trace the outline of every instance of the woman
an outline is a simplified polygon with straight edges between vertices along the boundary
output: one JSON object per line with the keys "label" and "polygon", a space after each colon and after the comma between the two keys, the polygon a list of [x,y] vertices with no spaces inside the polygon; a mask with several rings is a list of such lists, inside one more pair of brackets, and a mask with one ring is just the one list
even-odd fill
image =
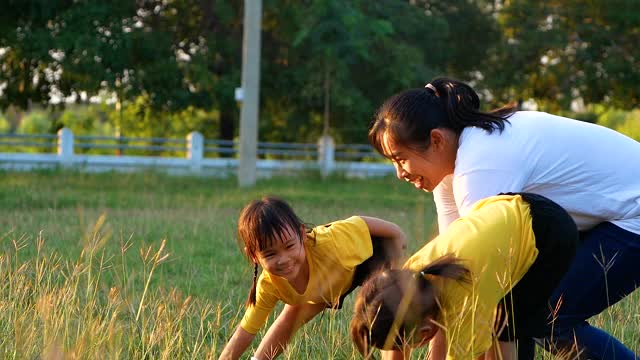
{"label": "woman", "polygon": [[[361,353],[368,355],[371,348],[406,350],[423,345],[440,331],[444,334],[447,359],[466,359],[497,356],[503,359],[515,359],[516,340],[524,341],[544,335],[549,297],[570,264],[578,242],[578,233],[575,223],[565,210],[551,200],[535,194],[522,193],[494,196],[477,202],[470,213],[452,223],[448,229],[421,249],[406,262],[403,270],[386,270],[367,280],[358,295],[351,327],[352,337]],[[443,359],[444,355],[432,354],[431,359]],[[490,350],[500,349],[500,355]]]}
{"label": "woman", "polygon": [[[464,83],[445,78],[437,78],[422,89],[412,89],[393,96],[382,105],[369,131],[369,139],[379,152],[392,160],[399,178],[412,183],[416,188],[433,192],[441,234],[457,217],[466,215],[475,201],[503,192],[532,192],[548,197],[566,209],[575,221],[580,231],[581,245],[570,268],[550,299],[557,305],[555,320],[547,329],[546,344],[551,339],[563,352],[575,344],[589,357],[599,359],[635,358],[631,351],[610,335],[589,325],[586,320],[633,292],[640,281],[640,216],[640,143],[610,129],[541,112],[519,111],[512,107],[505,107],[489,112],[481,112],[479,98],[473,89]],[[435,349],[443,342],[436,336]],[[588,286],[584,286],[584,278],[590,279]]]}

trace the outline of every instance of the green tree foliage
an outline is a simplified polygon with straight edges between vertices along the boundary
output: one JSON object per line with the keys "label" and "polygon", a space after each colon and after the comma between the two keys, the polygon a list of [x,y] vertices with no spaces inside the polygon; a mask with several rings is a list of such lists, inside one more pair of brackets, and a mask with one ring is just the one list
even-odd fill
{"label": "green tree foliage", "polygon": [[484,69],[486,84],[504,100],[513,97],[522,99],[533,98],[542,102],[550,109],[569,108],[573,99],[580,96],[587,104],[600,102],[628,109],[638,105],[640,98],[640,46],[640,3],[636,0],[556,0],[550,1],[513,0],[504,2],[504,6],[497,14],[501,26],[502,42],[492,51],[492,65]]}
{"label": "green tree foliage", "polygon": [[[469,81],[483,93],[492,94],[495,102],[534,98],[546,110],[566,110],[577,96],[587,104],[599,103],[627,110],[637,105],[640,91],[640,46],[640,3],[636,0],[542,0],[458,0],[438,1],[416,0],[343,1],[333,0],[263,0],[261,78],[260,141],[315,141],[326,129],[340,142],[366,142],[366,128],[377,106],[388,96],[403,89],[421,86],[433,76],[446,75]],[[61,0],[0,0],[0,109],[14,105],[26,109],[41,104],[51,104],[74,95],[81,101],[95,95],[114,97],[118,109],[106,117],[115,131],[127,136],[183,136],[191,130],[200,130],[208,138],[232,139],[237,135],[238,105],[234,99],[234,89],[240,85],[243,8],[243,1],[187,0],[141,0],[87,1]],[[90,115],[82,114],[58,122],[53,115],[48,129],[54,132],[61,123],[81,121]]]}
{"label": "green tree foliage", "polygon": [[11,126],[9,122],[4,115],[5,114],[0,113],[0,133],[7,133],[11,130]]}
{"label": "green tree foliage", "polygon": [[19,126],[15,131],[19,134],[44,134],[52,132],[52,124],[49,112],[41,110],[36,110],[31,112],[23,117]]}
{"label": "green tree foliage", "polygon": [[624,122],[617,127],[616,130],[640,142],[640,110],[636,109],[637,110],[630,111],[625,118]]}
{"label": "green tree foliage", "polygon": [[614,108],[606,108],[602,106],[594,106],[591,110],[597,114],[597,123],[615,130],[635,139],[635,140],[640,141],[640,109],[636,109],[631,111],[626,111]]}
{"label": "green tree foliage", "polygon": [[[154,112],[172,113],[193,106],[203,109],[225,108],[226,132],[223,136],[233,136],[235,105],[233,90],[239,83],[239,71],[241,38],[238,2],[223,2],[187,0],[165,1],[136,0],[96,1],[32,0],[16,1],[10,0],[3,3],[0,18],[0,61],[3,70],[0,74],[0,84],[6,84],[0,99],[0,105],[4,108],[12,104],[27,109],[31,103],[47,104],[74,94],[86,92],[89,96],[101,93],[115,93],[120,105],[142,102]],[[124,120],[117,117],[116,126],[134,127],[119,123]]]}
{"label": "green tree foliage", "polygon": [[154,138],[167,137],[180,138],[185,136],[192,131],[200,131],[207,139],[212,139],[216,138],[217,132],[217,124],[220,116],[218,111],[207,111],[191,106],[179,111],[170,112],[158,110],[149,104],[150,100],[147,96],[140,96],[133,101],[128,103],[123,107],[122,112],[114,111],[109,111],[108,116],[111,123],[115,123],[123,119],[121,132],[130,137],[137,137]]}
{"label": "green tree foliage", "polygon": [[[109,117],[122,134],[164,134],[180,127],[170,123],[184,120],[183,116],[173,116],[189,109],[198,109],[200,115],[208,114],[201,124],[206,136],[232,139],[235,135],[238,110],[233,94],[240,81],[242,34],[242,2],[203,0],[145,1],[118,0],[109,2],[57,0],[9,0],[1,17],[0,62],[5,69],[0,80],[7,84],[0,99],[1,106],[13,104],[26,108],[32,103],[49,103],[76,94],[115,94],[120,111]],[[463,77],[475,70],[480,61],[467,59],[483,59],[492,39],[492,29],[487,12],[467,1],[440,2],[383,0],[378,2],[323,0],[316,1],[264,0],[263,17],[261,139],[276,141],[314,141],[323,130],[323,123],[330,125],[332,133],[343,141],[364,141],[364,130],[378,104],[388,95],[403,88],[421,85],[435,74],[452,73]],[[474,39],[473,46],[457,46],[456,41],[466,38]],[[460,16],[467,18],[465,22],[458,21]]]}
{"label": "green tree foliage", "polygon": [[174,9],[157,1],[54,1],[32,0],[11,3],[1,19],[4,31],[0,38],[0,46],[5,48],[3,60],[10,71],[3,72],[7,87],[2,105],[17,104],[25,106],[28,100],[46,103],[52,101],[51,92],[64,96],[84,91],[92,95],[102,90],[115,92],[120,100],[127,100],[146,93],[151,100],[150,105],[170,111],[184,107],[190,102],[188,85],[183,79],[177,54],[174,28],[178,17]]}
{"label": "green tree foliage", "polygon": [[67,127],[76,135],[105,136],[111,136],[115,133],[112,123],[108,121],[109,113],[111,113],[111,109],[104,105],[90,105],[88,106],[70,106],[65,109],[56,120],[57,127]]}
{"label": "green tree foliage", "polygon": [[[313,141],[323,132],[323,123],[329,122],[332,134],[342,142],[366,142],[366,127],[370,121],[377,106],[389,95],[407,87],[420,87],[433,76],[446,73],[466,79],[481,61],[497,36],[491,21],[482,20],[488,13],[469,1],[443,2],[436,8],[426,1],[348,1],[327,0],[308,2],[272,0],[265,2],[263,42],[263,82],[261,135],[267,133],[266,138],[276,137],[289,141]],[[453,50],[457,43],[453,40],[466,37],[474,40],[474,46],[466,48],[466,56],[477,60],[464,62],[455,59],[461,53]],[[475,19],[469,19],[477,31],[469,36],[469,28],[456,17],[461,11]]]}

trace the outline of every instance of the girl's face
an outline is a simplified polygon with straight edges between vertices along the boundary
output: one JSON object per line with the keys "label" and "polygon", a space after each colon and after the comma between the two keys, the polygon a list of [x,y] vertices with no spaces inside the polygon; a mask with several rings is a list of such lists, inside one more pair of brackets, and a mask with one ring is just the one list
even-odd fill
{"label": "girl's face", "polygon": [[[427,345],[430,341],[436,334],[438,329],[430,317],[426,317],[423,321],[414,331],[414,333],[408,338],[403,339],[406,341],[405,346],[412,349],[418,348]],[[394,349],[397,350],[406,350],[400,348],[396,346]]]}
{"label": "girl's face", "polygon": [[298,277],[304,274],[303,270],[307,267],[305,250],[303,243],[304,229],[296,231],[290,228],[279,239],[275,239],[271,245],[263,249],[257,253],[257,261],[265,270],[271,274],[284,278],[292,284]]}
{"label": "girl's face", "polygon": [[437,128],[431,131],[431,139],[430,144],[426,150],[420,151],[404,145],[396,143],[385,133],[383,137],[383,146],[385,155],[391,159],[396,170],[397,177],[411,183],[418,189],[426,191],[432,191],[442,180],[446,176],[453,173],[454,169],[457,150],[457,136],[450,130]]}

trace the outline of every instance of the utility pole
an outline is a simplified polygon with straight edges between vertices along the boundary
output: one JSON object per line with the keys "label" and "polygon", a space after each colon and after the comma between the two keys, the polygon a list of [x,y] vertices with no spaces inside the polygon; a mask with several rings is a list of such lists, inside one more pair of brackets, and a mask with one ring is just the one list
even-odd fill
{"label": "utility pole", "polygon": [[256,179],[257,148],[258,130],[259,98],[260,70],[261,26],[262,0],[244,0],[243,46],[242,69],[242,101],[239,133],[240,137],[238,179],[239,187],[249,187],[255,185]]}

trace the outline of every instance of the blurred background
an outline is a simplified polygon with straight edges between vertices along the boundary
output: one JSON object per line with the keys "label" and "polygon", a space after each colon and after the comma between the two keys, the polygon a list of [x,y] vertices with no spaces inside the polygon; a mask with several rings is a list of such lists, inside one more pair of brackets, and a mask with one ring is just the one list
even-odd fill
{"label": "blurred background", "polygon": [[[0,285],[0,358],[51,359],[183,359],[215,359],[241,318],[253,271],[236,244],[236,218],[245,203],[267,194],[284,197],[306,223],[321,224],[356,214],[380,217],[402,226],[409,240],[408,253],[416,250],[437,233],[433,198],[392,177],[393,167],[367,145],[367,128],[378,106],[389,96],[406,88],[420,87],[436,76],[449,76],[468,82],[480,93],[485,110],[515,101],[524,109],[536,109],[605,125],[640,141],[640,0],[372,0],[262,0],[260,60],[260,76],[257,168],[266,173],[277,167],[301,170],[295,176],[273,177],[242,190],[229,178],[194,176],[173,177],[154,171],[161,167],[190,174],[221,174],[237,162],[242,104],[236,100],[236,89],[242,86],[244,6],[259,0],[0,0]],[[348,359],[357,356],[348,336],[349,311],[329,312],[305,327],[282,356],[286,359]],[[591,320],[638,352],[640,344],[640,291]],[[312,167],[316,157],[323,167]],[[537,359],[551,358],[539,351]]]}
{"label": "blurred background", "polygon": [[[640,140],[640,0],[454,0],[440,1],[408,0],[351,1],[333,0],[264,0],[262,6],[262,29],[259,140],[278,142],[316,142],[327,122],[328,131],[337,143],[366,143],[366,129],[379,103],[394,93],[407,88],[423,86],[431,78],[444,75],[470,82],[481,95],[486,109],[516,100],[522,108],[547,111],[602,124]],[[175,138],[198,130],[206,139],[237,140],[240,112],[233,91],[241,85],[243,0],[137,0],[87,1],[65,0],[2,0],[0,18],[0,133],[47,134],[68,126],[75,135]]]}

